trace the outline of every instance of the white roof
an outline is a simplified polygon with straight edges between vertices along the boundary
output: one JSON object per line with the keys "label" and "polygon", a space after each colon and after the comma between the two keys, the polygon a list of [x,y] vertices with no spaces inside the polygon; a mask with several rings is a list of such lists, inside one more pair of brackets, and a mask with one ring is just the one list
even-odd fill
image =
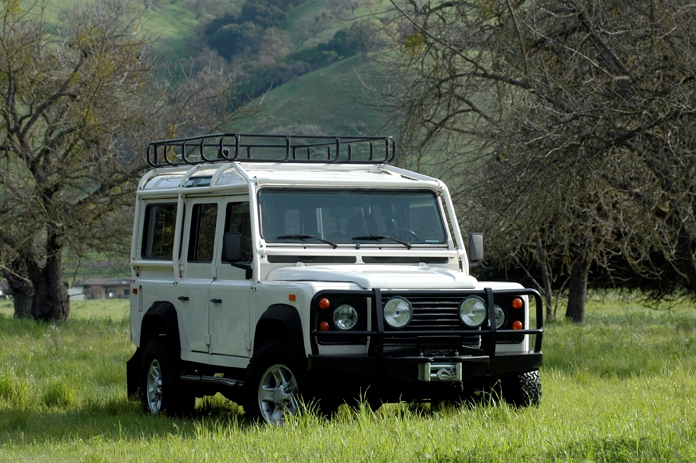
{"label": "white roof", "polygon": [[187,190],[196,190],[200,188],[215,189],[235,189],[248,186],[250,182],[258,186],[266,185],[320,187],[324,188],[341,187],[374,187],[391,189],[408,188],[423,188],[438,189],[442,184],[436,179],[388,165],[321,163],[230,162],[215,164],[203,164],[190,167],[160,168],[149,172],[140,183],[139,191],[159,191],[183,188]]}

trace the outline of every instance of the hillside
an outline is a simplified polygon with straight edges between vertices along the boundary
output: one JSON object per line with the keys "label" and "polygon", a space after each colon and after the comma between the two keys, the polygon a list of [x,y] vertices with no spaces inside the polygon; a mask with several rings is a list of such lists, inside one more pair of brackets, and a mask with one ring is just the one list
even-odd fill
{"label": "hillside", "polygon": [[377,86],[384,82],[378,64],[370,58],[353,57],[314,71],[273,89],[261,99],[257,100],[263,111],[262,115],[252,121],[243,129],[259,133],[265,132],[280,133],[390,135],[393,131],[386,124],[388,115],[374,106],[369,93],[363,84],[364,81]]}
{"label": "hillside", "polygon": [[[254,119],[245,127],[230,127],[230,130],[285,132],[360,134],[385,134],[385,115],[370,106],[361,79],[379,87],[378,65],[365,50],[356,56],[348,57],[354,50],[347,57],[336,55],[325,61],[319,59],[309,64],[309,69],[289,73],[285,70],[269,71],[267,63],[260,73],[252,70],[260,61],[271,62],[275,60],[251,53],[230,64],[230,72],[237,73],[253,87],[256,95],[271,89],[268,93],[255,101],[263,103],[263,115]],[[145,3],[150,7],[144,23],[145,33],[152,38],[155,53],[163,59],[173,61],[194,59],[204,50],[211,37],[205,35],[206,27],[228,17],[239,17],[246,2],[242,0],[162,0],[140,1],[131,0],[129,8],[144,8]],[[379,18],[389,14],[389,2],[385,0],[273,0],[294,2],[287,14],[283,29],[279,33],[287,43],[286,54],[274,57],[279,68],[293,56],[312,51],[331,41],[338,30],[349,30],[351,25],[366,18]],[[65,20],[62,12],[80,5],[84,0],[48,0],[44,11],[49,23],[59,25]],[[31,8],[33,0],[19,0],[24,8]],[[268,45],[262,43],[256,45],[261,48]],[[314,59],[321,54],[315,52]],[[275,75],[286,76],[279,79]]]}

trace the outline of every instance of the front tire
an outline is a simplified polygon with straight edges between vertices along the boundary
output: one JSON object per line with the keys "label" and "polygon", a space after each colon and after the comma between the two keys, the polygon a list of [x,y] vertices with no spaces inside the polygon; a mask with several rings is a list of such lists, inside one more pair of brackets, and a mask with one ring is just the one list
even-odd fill
{"label": "front tire", "polygon": [[179,376],[178,359],[174,359],[170,356],[162,342],[158,338],[153,338],[147,344],[143,353],[143,361],[141,371],[141,401],[145,414],[158,415],[162,413],[175,416],[182,416],[191,414],[195,406],[195,396],[186,391],[181,382]]}
{"label": "front tire", "polygon": [[256,421],[262,420],[270,424],[283,424],[286,412],[293,415],[299,411],[301,398],[307,395],[309,387],[306,368],[303,368],[289,345],[282,342],[269,342],[261,347],[259,351],[254,356],[249,366],[244,384],[243,403],[245,413],[251,420]]}
{"label": "front tire", "polygon": [[505,400],[512,405],[519,407],[536,406],[540,404],[542,391],[541,386],[540,374],[538,370],[534,370],[510,377],[502,381],[502,393]]}

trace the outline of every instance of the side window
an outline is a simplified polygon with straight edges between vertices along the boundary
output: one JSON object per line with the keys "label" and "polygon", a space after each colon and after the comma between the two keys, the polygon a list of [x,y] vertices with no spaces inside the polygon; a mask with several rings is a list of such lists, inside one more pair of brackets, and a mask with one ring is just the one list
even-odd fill
{"label": "side window", "polygon": [[150,204],[146,207],[142,242],[141,257],[145,259],[172,259],[174,240],[177,203],[159,203],[157,204]]}
{"label": "side window", "polygon": [[248,202],[232,202],[227,204],[226,211],[224,233],[235,232],[242,234],[243,246],[242,262],[251,262],[253,258],[252,248],[250,211]]}
{"label": "side window", "polygon": [[213,203],[209,204],[194,204],[192,210],[191,223],[191,227],[189,235],[188,262],[195,262],[208,263],[212,262],[214,249],[214,242],[217,218],[217,204]]}

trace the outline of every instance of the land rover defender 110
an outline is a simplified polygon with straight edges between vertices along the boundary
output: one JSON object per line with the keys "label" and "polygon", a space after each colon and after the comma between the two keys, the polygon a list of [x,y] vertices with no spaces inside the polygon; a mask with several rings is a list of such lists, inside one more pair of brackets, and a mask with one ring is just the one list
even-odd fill
{"label": "land rover defender 110", "polygon": [[482,235],[470,234],[466,245],[459,229],[454,204],[443,181],[394,166],[395,144],[391,137],[217,134],[152,142],[146,154],[152,169],[143,176],[137,189],[131,256],[130,334],[137,349],[127,364],[128,394],[140,399],[146,413],[186,414],[193,411],[196,397],[220,393],[242,405],[247,416],[275,424],[299,410],[303,400],[329,415],[345,402],[350,406],[360,399],[373,406],[392,401],[463,401],[485,391],[494,391],[514,405],[538,404],[542,392],[538,370],[542,363],[542,305],[539,293],[515,283],[478,281],[469,272],[470,262],[483,259]]}

